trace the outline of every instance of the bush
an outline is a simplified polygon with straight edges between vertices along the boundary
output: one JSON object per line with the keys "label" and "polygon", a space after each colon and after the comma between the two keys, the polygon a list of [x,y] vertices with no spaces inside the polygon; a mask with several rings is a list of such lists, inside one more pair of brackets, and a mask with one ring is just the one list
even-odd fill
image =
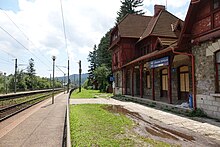
{"label": "bush", "polygon": [[207,117],[207,116],[203,110],[199,108],[195,110],[194,110],[191,112],[189,114],[190,117]]}

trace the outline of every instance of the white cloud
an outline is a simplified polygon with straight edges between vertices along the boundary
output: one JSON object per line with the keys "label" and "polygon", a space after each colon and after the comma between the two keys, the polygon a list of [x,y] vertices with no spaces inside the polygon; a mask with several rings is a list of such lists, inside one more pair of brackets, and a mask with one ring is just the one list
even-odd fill
{"label": "white cloud", "polygon": [[59,52],[57,49],[53,48],[54,49],[49,49],[49,51],[47,51],[47,54],[51,56],[58,56]]}
{"label": "white cloud", "polygon": [[175,0],[145,0],[144,3],[146,6],[155,5],[155,4],[166,5],[167,3],[168,8],[170,6],[176,8],[182,7],[183,6],[187,4],[190,0],[177,0],[179,1]]}
{"label": "white cloud", "polygon": [[[81,59],[86,60],[89,51],[93,49],[94,44],[98,44],[101,38],[110,28],[114,26],[115,19],[117,14],[116,13],[120,7],[120,0],[86,0],[80,1],[66,0],[62,0],[63,8],[67,39],[68,49],[66,49],[62,23],[62,17],[61,13],[60,0],[18,0],[20,10],[16,12],[0,10],[0,26],[6,30],[33,53],[45,62],[50,61],[52,55],[57,55],[57,61],[62,61],[67,59],[67,50],[72,61],[77,61]],[[5,48],[19,59],[26,60],[32,57],[32,55],[4,32],[0,29],[0,46]],[[6,13],[19,27],[28,37],[28,38],[23,35],[4,13]],[[43,65],[41,67],[42,73],[43,75],[47,67]],[[42,64],[35,59],[36,64]],[[86,66],[84,70],[86,72],[87,68]],[[46,61],[45,57],[49,57]],[[38,68],[39,74],[41,73]]]}
{"label": "white cloud", "polygon": [[[61,13],[60,0],[18,0],[20,10],[15,12],[7,10],[8,11],[0,10],[0,25],[11,34],[34,54],[49,65],[52,65],[51,55],[57,55],[57,64],[66,64],[67,56],[67,51],[68,51],[72,67],[78,67],[76,61],[81,60],[83,61],[84,67],[83,71],[86,72],[88,65],[86,65],[88,54],[93,48],[94,44],[98,44],[101,38],[110,28],[114,26],[116,16],[121,4],[119,0],[62,0],[63,8],[67,39],[67,50],[65,43],[62,22],[62,17]],[[6,50],[18,58],[18,60],[28,61],[28,59],[32,57],[32,55],[3,31],[0,28],[0,53],[2,49]],[[149,10],[152,10],[154,4],[161,4],[166,5],[165,0],[144,0],[144,10],[146,14],[151,16],[154,14]],[[177,9],[185,5],[190,0],[183,0],[179,1],[173,0],[167,0],[168,4],[168,8],[171,7]],[[35,61],[36,69],[39,74],[42,75],[48,74],[48,66],[45,66],[34,57]],[[4,13],[6,13],[19,27],[28,37],[28,38],[23,35]],[[183,17],[184,12],[178,10],[177,16]],[[74,68],[74,73],[78,73],[78,68]]]}

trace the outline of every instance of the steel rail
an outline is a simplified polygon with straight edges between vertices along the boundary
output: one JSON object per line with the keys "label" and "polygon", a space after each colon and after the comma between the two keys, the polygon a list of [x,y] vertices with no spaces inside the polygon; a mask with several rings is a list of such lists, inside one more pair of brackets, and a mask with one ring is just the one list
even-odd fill
{"label": "steel rail", "polygon": [[[3,108],[0,109],[0,115],[3,115],[0,118],[0,122],[1,122],[6,119],[27,109],[30,107],[35,105],[45,100],[46,98],[47,100],[46,96],[47,97],[51,95],[51,93],[49,94],[45,94],[47,95],[40,96],[36,98],[34,98],[30,100],[17,104]],[[43,98],[45,97],[45,99],[43,99],[39,101],[37,101],[32,104],[27,104],[29,103],[36,100]],[[5,115],[3,114],[8,112],[8,111],[12,111],[11,113]],[[15,110],[17,107],[21,107],[19,108],[18,109],[18,110],[13,111],[14,108]],[[21,106],[24,105],[24,107]]]}

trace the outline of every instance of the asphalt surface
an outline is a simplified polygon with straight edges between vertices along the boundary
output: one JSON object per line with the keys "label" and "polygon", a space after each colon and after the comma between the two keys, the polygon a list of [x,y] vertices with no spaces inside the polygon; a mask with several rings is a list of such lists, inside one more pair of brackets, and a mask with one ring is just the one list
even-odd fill
{"label": "asphalt surface", "polygon": [[21,147],[19,146],[26,147],[55,147],[62,146],[63,140],[64,125],[65,121],[65,117],[67,102],[68,94],[60,94],[55,97],[55,103],[51,105],[51,98],[34,106],[4,121],[0,125],[0,147]]}

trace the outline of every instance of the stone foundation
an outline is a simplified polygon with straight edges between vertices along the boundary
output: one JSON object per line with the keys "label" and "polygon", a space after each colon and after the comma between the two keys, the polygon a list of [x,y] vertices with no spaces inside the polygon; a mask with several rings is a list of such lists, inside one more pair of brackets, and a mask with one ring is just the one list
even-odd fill
{"label": "stone foundation", "polygon": [[216,87],[215,86],[216,79],[215,58],[215,52],[219,50],[220,48],[220,39],[219,39],[214,42],[211,41],[203,43],[202,44],[198,46],[193,46],[192,51],[195,57],[195,69],[196,87],[197,95],[196,99],[197,103],[197,108],[201,108],[209,117],[218,118],[219,120],[220,116],[220,94],[215,94]]}
{"label": "stone foundation", "polygon": [[203,110],[207,115],[211,117],[220,119],[220,95],[218,96],[202,95],[197,95],[197,107]]}
{"label": "stone foundation", "polygon": [[[114,78],[115,82],[114,80],[115,84],[115,87],[113,89],[113,93],[116,95],[122,95],[122,71],[116,71],[118,72],[114,72],[113,75],[115,79]],[[118,75],[118,84],[117,81],[117,73]]]}

